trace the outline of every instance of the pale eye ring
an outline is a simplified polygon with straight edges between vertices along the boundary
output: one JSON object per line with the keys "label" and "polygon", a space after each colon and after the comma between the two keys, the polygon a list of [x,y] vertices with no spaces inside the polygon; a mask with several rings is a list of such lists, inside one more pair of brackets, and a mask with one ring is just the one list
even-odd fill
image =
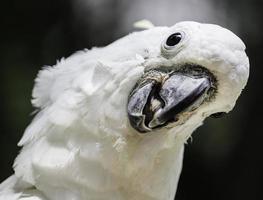
{"label": "pale eye ring", "polygon": [[166,40],[164,40],[162,44],[161,51],[162,55],[167,58],[174,57],[185,45],[188,39],[188,37],[186,37],[186,35],[184,31],[176,32],[175,32],[169,35]]}

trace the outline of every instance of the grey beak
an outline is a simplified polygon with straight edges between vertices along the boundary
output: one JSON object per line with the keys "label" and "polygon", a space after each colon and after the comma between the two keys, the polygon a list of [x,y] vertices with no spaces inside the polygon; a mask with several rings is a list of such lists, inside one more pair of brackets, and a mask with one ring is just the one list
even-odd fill
{"label": "grey beak", "polygon": [[147,79],[147,75],[142,78],[136,86],[130,95],[127,109],[130,122],[133,128],[142,133],[151,131],[156,128],[164,126],[171,122],[176,122],[180,113],[194,110],[202,104],[207,96],[207,92],[211,87],[211,82],[208,76],[191,76],[181,73],[173,73],[167,77],[167,73],[165,80],[161,81],[153,78],[153,73],[159,73],[156,75],[160,77],[160,72],[154,71]]}

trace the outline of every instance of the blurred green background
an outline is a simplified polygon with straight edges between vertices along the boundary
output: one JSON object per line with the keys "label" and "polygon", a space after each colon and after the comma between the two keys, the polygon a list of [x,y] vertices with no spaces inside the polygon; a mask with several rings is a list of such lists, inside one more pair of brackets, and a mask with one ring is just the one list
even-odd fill
{"label": "blurred green background", "polygon": [[210,23],[217,23],[237,33],[243,40],[247,46],[247,53],[250,59],[251,69],[250,79],[235,108],[232,112],[222,119],[207,119],[204,125],[193,134],[193,141],[188,144],[186,149],[183,169],[176,198],[178,200],[206,199],[221,200],[229,199],[234,200],[263,199],[263,170],[262,143],[263,139],[262,122],[262,85],[263,41],[262,37],[263,27],[263,0],[193,0],[183,1],[169,0],[163,1],[151,0],[136,0],[132,1],[124,0],[53,0],[37,1],[1,0],[0,29],[1,102],[0,107],[1,111],[0,158],[0,182],[13,173],[12,168],[13,161],[20,150],[16,145],[22,135],[24,130],[31,120],[33,109],[30,102],[31,92],[36,74],[42,66],[55,64],[57,59],[68,56],[78,50],[95,46],[102,46],[110,43],[116,39],[133,31],[132,23],[143,18],[150,19],[155,25],[170,25],[183,20],[192,20]]}

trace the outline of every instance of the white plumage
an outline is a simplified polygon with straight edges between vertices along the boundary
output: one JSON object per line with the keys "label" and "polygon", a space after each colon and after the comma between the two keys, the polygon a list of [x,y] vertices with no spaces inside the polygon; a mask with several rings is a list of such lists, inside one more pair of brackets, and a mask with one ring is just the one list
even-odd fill
{"label": "white plumage", "polygon": [[[170,27],[155,27],[148,30],[133,33],[103,48],[95,48],[78,52],[66,59],[62,60],[52,67],[47,67],[40,71],[33,92],[33,105],[40,111],[26,130],[19,144],[23,149],[15,160],[14,167],[15,174],[0,185],[0,200],[131,200],[173,200],[182,166],[184,144],[192,133],[202,122],[208,116],[217,112],[230,112],[248,79],[249,67],[249,62],[245,52],[245,46],[241,40],[231,32],[219,26],[208,24],[201,24],[194,22],[183,22]],[[140,134],[131,127],[127,115],[127,103],[129,95],[137,81],[147,70],[163,66],[173,66],[186,63],[192,63],[204,66],[216,77],[218,84],[216,95],[210,102],[205,102],[196,109],[187,120],[180,124],[172,123],[167,126],[145,134]],[[165,49],[163,45],[169,35],[179,31],[184,33],[184,38],[175,48]]]}

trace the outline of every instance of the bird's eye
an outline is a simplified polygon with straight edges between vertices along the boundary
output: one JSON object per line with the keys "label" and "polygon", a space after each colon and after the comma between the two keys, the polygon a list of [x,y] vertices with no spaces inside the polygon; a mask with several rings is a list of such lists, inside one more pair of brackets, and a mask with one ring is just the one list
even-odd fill
{"label": "bird's eye", "polygon": [[175,46],[176,45],[180,42],[182,38],[182,34],[178,32],[176,33],[175,33],[169,36],[167,40],[166,41],[166,45],[172,47],[170,46]]}
{"label": "bird's eye", "polygon": [[173,57],[184,48],[187,44],[188,38],[186,34],[183,30],[180,30],[180,31],[172,33],[170,36],[168,36],[166,40],[164,40],[161,46],[161,54],[166,58],[171,58]]}

